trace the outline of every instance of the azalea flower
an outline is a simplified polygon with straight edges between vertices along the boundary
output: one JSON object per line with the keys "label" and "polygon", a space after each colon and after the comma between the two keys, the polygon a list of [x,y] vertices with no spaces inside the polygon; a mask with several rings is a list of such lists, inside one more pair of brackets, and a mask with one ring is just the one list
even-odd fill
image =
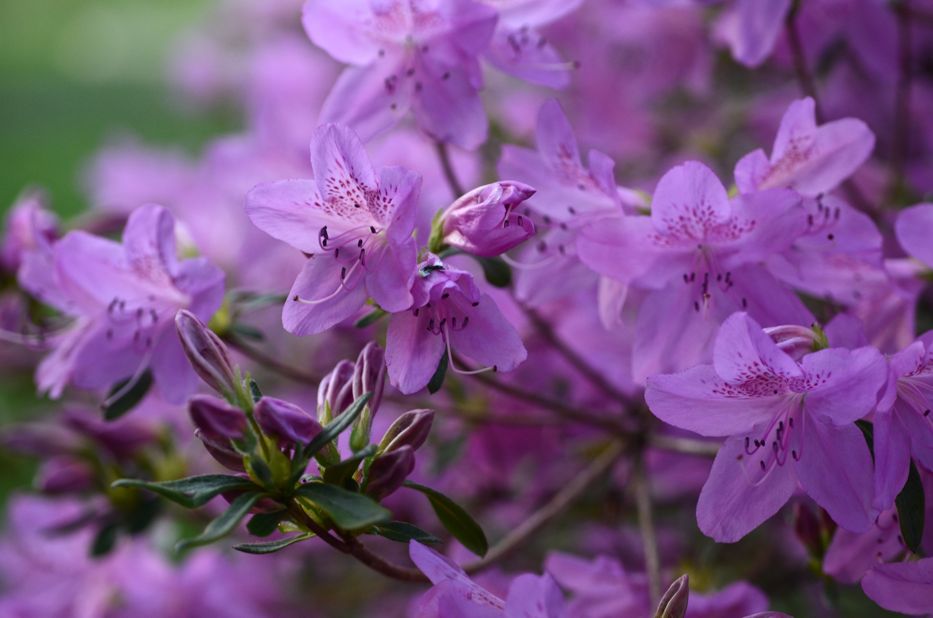
{"label": "azalea flower", "polygon": [[414,301],[410,309],[393,315],[387,332],[386,359],[389,379],[402,393],[409,394],[421,390],[430,380],[443,356],[447,353],[450,367],[456,371],[465,372],[455,366],[452,349],[483,365],[478,371],[489,370],[509,371],[525,360],[527,353],[515,329],[502,315],[493,300],[479,289],[470,273],[448,266],[431,253],[420,265],[412,289]]}
{"label": "azalea flower", "polygon": [[863,121],[853,118],[845,118],[816,126],[814,99],[807,97],[792,103],[783,116],[769,159],[760,148],[743,157],[735,166],[735,180],[741,192],[747,193],[757,190],[783,187],[792,188],[806,196],[815,196],[833,190],[862,165],[872,152],[875,142],[875,136]]}
{"label": "azalea flower", "polygon": [[875,471],[875,507],[881,509],[891,507],[896,497],[906,482],[912,457],[928,469],[933,469],[933,361],[933,330],[922,336],[905,349],[891,356],[889,360],[889,376],[886,391],[874,417]]}
{"label": "azalea flower", "polygon": [[774,189],[729,199],[725,189],[710,169],[698,162],[687,162],[672,169],[660,179],[651,204],[651,216],[622,216],[597,220],[584,228],[577,244],[581,261],[598,272],[621,282],[650,290],[641,304],[636,321],[633,360],[636,380],[641,381],[653,373],[683,369],[705,361],[719,325],[735,311],[746,311],[767,325],[783,323],[812,323],[812,317],[797,297],[770,274],[761,262],[771,255],[787,248],[803,232],[806,220],[797,194],[787,189]]}
{"label": "azalea flower", "polygon": [[534,194],[534,189],[522,183],[507,181],[501,181],[479,187],[463,195],[447,208],[441,216],[441,230],[443,234],[443,243],[469,253],[481,256],[497,256],[517,246],[535,234],[534,225],[530,219],[514,212],[518,206]]}
{"label": "azalea flower", "polygon": [[723,324],[715,341],[712,365],[702,365],[681,373],[653,376],[648,381],[645,400],[653,413],[666,423],[704,435],[728,437],[715,459],[710,475],[700,494],[696,517],[701,531],[720,542],[735,542],[781,509],[799,485],[842,527],[859,533],[869,528],[877,511],[872,508],[872,459],[867,445],[855,422],[873,410],[886,377],[884,358],[870,346],[852,350],[833,348],[808,354],[798,362],[785,353],[746,313],[736,313]]}
{"label": "azalea flower", "polygon": [[487,49],[496,26],[497,13],[491,6],[471,0],[432,0],[426,3],[407,0],[310,0],[304,6],[303,23],[310,40],[339,61],[350,65],[339,77],[323,106],[320,120],[349,124],[367,139],[394,125],[411,110],[420,127],[435,139],[472,149],[486,140],[487,121],[479,95],[483,82],[479,56]]}
{"label": "azalea flower", "polygon": [[221,305],[224,291],[224,273],[203,258],[179,260],[176,252],[174,219],[166,209],[156,205],[145,205],[132,212],[126,224],[122,244],[80,231],[70,232],[51,246],[49,257],[53,269],[23,266],[19,274],[23,287],[73,320],[71,324],[53,337],[54,349],[38,366],[37,379],[39,389],[57,399],[68,383],[87,389],[101,389],[128,377],[127,389],[147,370],[151,371],[157,392],[169,403],[180,403],[194,388],[198,379],[186,359],[174,327],[174,316],[179,309],[186,309],[206,322]]}
{"label": "azalea flower", "polygon": [[283,310],[283,323],[286,330],[297,335],[320,333],[357,313],[370,295],[387,312],[401,311],[411,306],[412,296],[409,290],[415,275],[416,247],[413,237],[415,206],[421,183],[419,174],[397,167],[385,167],[377,172],[372,166],[357,135],[346,127],[328,124],[316,130],[311,143],[311,159],[315,180],[285,180],[257,185],[247,196],[246,211],[253,223],[268,234],[293,246],[310,256],[293,284]]}

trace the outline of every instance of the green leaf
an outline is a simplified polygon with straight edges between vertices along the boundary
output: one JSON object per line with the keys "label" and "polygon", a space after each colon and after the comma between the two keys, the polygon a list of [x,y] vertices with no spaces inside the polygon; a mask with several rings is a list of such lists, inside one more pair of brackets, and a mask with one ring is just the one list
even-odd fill
{"label": "green leaf", "polygon": [[391,512],[367,496],[340,488],[334,485],[315,482],[300,486],[296,492],[298,496],[308,499],[327,514],[339,528],[350,531],[362,529],[372,525],[390,520]]}
{"label": "green leaf", "polygon": [[449,359],[446,353],[442,355],[437,367],[427,386],[429,393],[433,394],[437,392],[442,388],[449,364]]}
{"label": "green leaf", "polygon": [[355,324],[355,328],[365,328],[375,323],[382,318],[387,315],[387,312],[380,308],[376,308],[370,313],[358,320]]}
{"label": "green leaf", "polygon": [[249,512],[254,505],[264,495],[259,492],[247,492],[236,497],[225,512],[209,523],[201,534],[193,538],[183,540],[176,544],[176,549],[180,551],[187,548],[208,544],[220,539],[230,533]]}
{"label": "green leaf", "polygon": [[240,544],[233,546],[233,549],[245,553],[258,555],[275,553],[291,545],[312,537],[312,533],[304,533],[288,537],[267,542]]}
{"label": "green leaf", "polygon": [[237,322],[232,324],[228,330],[235,335],[247,339],[257,341],[261,341],[265,339],[265,336],[261,330],[253,326]]}
{"label": "green leaf", "polygon": [[90,553],[92,557],[102,557],[110,553],[114,548],[118,539],[119,527],[118,523],[108,523],[99,528],[92,542]]}
{"label": "green leaf", "polygon": [[907,548],[918,554],[924,530],[925,500],[923,486],[916,466],[912,461],[907,481],[895,501],[900,525],[901,535]]}
{"label": "green leaf", "polygon": [[258,490],[259,488],[247,479],[230,475],[210,474],[163,482],[154,482],[132,479],[121,479],[114,482],[111,487],[144,489],[160,495],[187,508],[196,508],[203,505],[216,496],[227,491],[240,490]]}
{"label": "green leaf", "polygon": [[512,282],[512,272],[510,266],[500,258],[480,257],[474,256],[476,260],[481,266],[487,282],[496,287],[503,288],[509,287]]}
{"label": "green leaf", "polygon": [[437,544],[441,542],[440,539],[410,523],[398,521],[393,521],[377,525],[372,528],[371,534],[375,534],[400,543],[407,543],[412,540],[428,544]]}
{"label": "green leaf", "polygon": [[377,445],[370,444],[352,456],[335,465],[325,468],[323,475],[325,482],[339,486],[343,486],[347,480],[351,478],[358,468],[360,463],[367,458],[375,454],[377,450]]}
{"label": "green leaf", "polygon": [[[101,406],[105,419],[109,421],[118,419],[134,408],[146,395],[153,383],[151,371],[147,370],[140,375],[120,381],[113,386]],[[135,377],[135,382],[130,383]]]}
{"label": "green leaf", "polygon": [[427,497],[439,520],[448,531],[469,550],[480,556],[484,556],[488,550],[488,542],[482,529],[472,517],[460,506],[446,496],[428,487],[409,481],[405,481],[404,486],[422,493]]}
{"label": "green leaf", "polygon": [[247,524],[247,529],[252,535],[260,537],[268,536],[277,530],[278,524],[285,514],[285,510],[272,513],[259,513],[254,515]]}
{"label": "green leaf", "polygon": [[306,446],[303,454],[306,459],[311,457],[333,440],[349,427],[361,412],[371,397],[371,393],[366,393],[357,398],[353,403],[331,422],[325,426],[323,430]]}

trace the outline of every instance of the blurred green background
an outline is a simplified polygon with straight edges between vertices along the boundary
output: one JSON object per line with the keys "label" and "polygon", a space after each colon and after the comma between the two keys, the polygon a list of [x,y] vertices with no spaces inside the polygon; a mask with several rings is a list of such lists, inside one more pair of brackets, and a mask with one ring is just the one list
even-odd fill
{"label": "blurred green background", "polygon": [[206,0],[9,0],[0,4],[0,207],[5,211],[25,185],[41,185],[49,191],[55,211],[70,215],[84,208],[78,177],[86,158],[111,136],[130,131],[148,142],[170,144],[194,150],[209,136],[226,129],[231,120],[214,115],[199,115],[174,103],[166,84],[165,65],[172,45],[183,31],[199,23],[212,3]]}
{"label": "blurred green background", "polygon": [[[48,191],[53,209],[64,215],[73,215],[87,207],[80,186],[80,174],[90,155],[109,138],[128,132],[147,142],[184,148],[193,153],[211,136],[232,128],[233,120],[222,113],[200,114],[179,105],[167,86],[166,63],[173,44],[185,30],[201,23],[212,4],[209,0],[11,0],[0,3],[0,215],[6,211],[25,186],[39,185]],[[51,404],[36,398],[31,372],[5,368],[0,383],[0,426],[14,420],[38,418]],[[29,485],[35,462],[0,452],[0,506],[12,489]]]}

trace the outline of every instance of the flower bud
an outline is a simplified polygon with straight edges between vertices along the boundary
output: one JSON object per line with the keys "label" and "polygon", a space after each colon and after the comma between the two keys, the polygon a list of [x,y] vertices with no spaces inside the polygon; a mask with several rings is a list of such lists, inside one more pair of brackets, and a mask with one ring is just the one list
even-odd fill
{"label": "flower bud", "polygon": [[371,393],[371,397],[368,403],[374,415],[379,406],[384,389],[385,379],[385,359],[383,350],[374,342],[369,342],[360,353],[355,364],[352,382],[352,397],[354,401],[366,393]]}
{"label": "flower bud", "polygon": [[443,213],[440,224],[444,243],[475,255],[486,257],[499,255],[513,248],[532,236],[535,231],[534,225],[528,217],[513,213],[514,208],[532,196],[536,191],[530,187],[516,181],[502,181],[479,187],[460,197]]}
{"label": "flower bud", "polygon": [[58,236],[58,220],[47,208],[47,199],[42,191],[31,189],[20,196],[7,215],[5,235],[0,243],[0,268],[12,274],[17,272],[26,254],[48,244]]}
{"label": "flower bud", "polygon": [[175,322],[184,352],[195,371],[203,381],[216,391],[228,398],[232,398],[238,390],[236,377],[225,346],[218,336],[208,328],[193,314],[186,310],[181,310],[176,314]]}
{"label": "flower bud", "polygon": [[683,618],[687,611],[689,596],[689,580],[687,575],[685,574],[673,582],[664,594],[661,599],[655,614],[655,618]]}
{"label": "flower bud", "polygon": [[807,550],[810,555],[816,557],[822,557],[824,551],[821,527],[819,519],[807,505],[798,502],[794,504],[793,513],[795,534]]}
{"label": "flower bud", "polygon": [[212,396],[206,395],[196,395],[189,400],[189,414],[194,424],[204,437],[216,442],[222,442],[242,438],[245,434],[247,423],[246,417],[242,410],[231,406],[225,402]]}
{"label": "flower bud", "polygon": [[397,490],[412,472],[415,464],[414,448],[406,445],[377,457],[373,462],[369,470],[368,482],[366,486],[366,493],[375,499],[380,500]]}
{"label": "flower bud", "polygon": [[41,492],[52,495],[71,494],[93,489],[94,485],[94,471],[86,462],[71,456],[58,456],[47,461],[40,468],[36,482],[37,489]]}
{"label": "flower bud", "polygon": [[353,401],[352,390],[352,383],[355,366],[350,361],[342,360],[323,378],[318,387],[317,404],[318,419],[321,425],[327,424]]}
{"label": "flower bud", "polygon": [[256,420],[263,432],[281,442],[288,444],[306,444],[322,431],[320,423],[310,414],[295,404],[279,399],[271,397],[262,397],[256,404],[254,411]]}
{"label": "flower bud", "polygon": [[425,442],[430,432],[434,417],[434,410],[422,409],[407,411],[396,419],[383,436],[378,449],[380,453],[387,453],[409,445],[415,451]]}

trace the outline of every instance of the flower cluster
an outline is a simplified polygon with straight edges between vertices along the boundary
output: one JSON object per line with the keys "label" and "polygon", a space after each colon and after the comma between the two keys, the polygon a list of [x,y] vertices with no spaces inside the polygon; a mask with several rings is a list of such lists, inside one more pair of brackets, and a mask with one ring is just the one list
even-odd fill
{"label": "flower cluster", "polygon": [[216,12],[178,44],[170,66],[176,94],[203,116],[238,109],[245,121],[239,133],[211,138],[197,156],[125,138],[102,147],[83,174],[89,212],[71,221],[54,214],[46,191],[28,187],[11,207],[0,244],[0,355],[4,392],[36,391],[0,418],[0,445],[18,471],[22,459],[37,459],[32,495],[4,496],[8,525],[0,541],[0,614],[31,616],[201,616],[409,615],[418,618],[750,618],[933,613],[933,330],[933,166],[933,126],[922,113],[933,94],[931,9],[924,0],[751,0],[658,2],[646,0],[216,0]]}

